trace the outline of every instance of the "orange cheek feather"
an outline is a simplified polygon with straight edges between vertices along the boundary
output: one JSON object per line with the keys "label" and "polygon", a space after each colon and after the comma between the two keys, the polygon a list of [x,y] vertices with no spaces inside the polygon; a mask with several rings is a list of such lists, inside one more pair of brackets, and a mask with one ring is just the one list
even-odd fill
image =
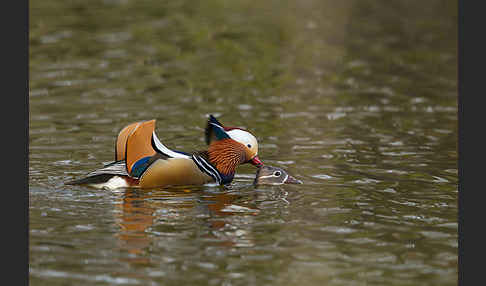
{"label": "orange cheek feather", "polygon": [[211,144],[208,149],[210,162],[215,165],[215,166],[221,173],[226,174],[234,173],[237,166],[247,161],[247,154],[245,148],[241,143],[237,142],[232,139],[222,139]]}

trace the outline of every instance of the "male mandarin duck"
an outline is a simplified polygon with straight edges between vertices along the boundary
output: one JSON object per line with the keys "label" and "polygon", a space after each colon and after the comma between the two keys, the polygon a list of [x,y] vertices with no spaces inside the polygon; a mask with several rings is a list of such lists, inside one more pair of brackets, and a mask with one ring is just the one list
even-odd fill
{"label": "male mandarin duck", "polygon": [[115,161],[102,168],[90,173],[84,178],[66,183],[67,184],[87,184],[97,187],[115,188],[120,187],[131,187],[135,186],[145,188],[185,185],[201,185],[206,183],[215,182],[221,185],[226,185],[232,182],[237,166],[246,163],[250,163],[258,167],[263,165],[258,156],[258,141],[249,131],[236,127],[224,127],[214,116],[210,115],[205,130],[205,141],[209,145],[207,150],[188,153],[169,149],[159,140],[155,133],[155,120],[136,122],[124,127],[119,133],[115,145]]}
{"label": "male mandarin duck", "polygon": [[256,176],[254,181],[254,185],[270,185],[293,184],[302,184],[302,181],[295,178],[290,175],[284,170],[278,167],[266,165],[260,167],[257,171]]}

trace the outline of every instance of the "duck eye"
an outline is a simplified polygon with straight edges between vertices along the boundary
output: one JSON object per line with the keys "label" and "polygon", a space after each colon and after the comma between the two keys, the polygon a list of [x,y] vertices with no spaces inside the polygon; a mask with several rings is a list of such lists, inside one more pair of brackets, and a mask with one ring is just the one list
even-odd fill
{"label": "duck eye", "polygon": [[274,171],[274,176],[278,177],[282,174],[281,173],[280,171],[276,171],[275,173]]}
{"label": "duck eye", "polygon": [[247,147],[250,148],[252,147],[251,144],[247,144]]}

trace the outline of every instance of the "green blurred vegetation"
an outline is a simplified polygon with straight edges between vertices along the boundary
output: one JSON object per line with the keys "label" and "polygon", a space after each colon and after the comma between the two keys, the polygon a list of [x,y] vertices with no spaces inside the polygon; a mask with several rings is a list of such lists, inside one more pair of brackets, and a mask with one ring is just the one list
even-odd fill
{"label": "green blurred vegetation", "polygon": [[[333,86],[343,86],[349,76],[359,77],[368,82],[394,85],[393,80],[384,78],[385,74],[402,75],[412,82],[427,82],[429,88],[438,88],[445,83],[431,80],[430,75],[445,68],[450,74],[456,71],[457,9],[453,1],[340,1],[338,5],[335,1],[221,1],[64,1],[49,0],[31,2],[30,14],[30,65],[35,68],[42,62],[54,62],[79,59],[95,61],[106,57],[107,50],[115,53],[110,62],[111,67],[132,71],[125,74],[126,89],[136,90],[138,80],[150,80],[155,89],[169,89],[172,93],[182,86],[193,92],[205,95],[220,91],[249,94],[254,89],[264,92],[286,84],[297,75],[318,71],[319,78]],[[61,38],[56,44],[44,44],[47,36]],[[347,63],[357,60],[364,64],[351,66]],[[122,49],[127,56],[116,56],[116,51]],[[114,34],[113,40],[103,38],[103,34]],[[64,41],[62,32],[68,33]],[[127,39],[117,40],[125,35]],[[409,81],[402,84],[410,86]]]}

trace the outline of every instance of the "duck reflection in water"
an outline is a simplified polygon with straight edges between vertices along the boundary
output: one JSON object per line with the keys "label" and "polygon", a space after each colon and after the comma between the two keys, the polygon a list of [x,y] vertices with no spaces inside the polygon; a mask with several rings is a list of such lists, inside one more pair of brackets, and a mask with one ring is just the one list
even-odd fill
{"label": "duck reflection in water", "polygon": [[[120,242],[120,247],[136,257],[130,258],[130,262],[138,264],[143,263],[150,263],[146,251],[153,243],[154,239],[159,239],[150,228],[168,230],[163,226],[168,222],[172,225],[180,223],[188,223],[184,217],[196,217],[200,219],[202,224],[209,228],[198,229],[197,237],[217,237],[220,241],[220,245],[228,247],[239,246],[252,246],[251,231],[241,228],[261,212],[257,202],[282,200],[289,205],[286,199],[287,193],[280,187],[256,192],[253,186],[261,188],[266,185],[301,184],[302,182],[289,175],[286,171],[281,168],[266,165],[258,169],[252,185],[244,185],[220,192],[213,192],[208,189],[201,192],[201,187],[163,189],[159,190],[144,190],[137,188],[126,188],[115,207],[119,210],[116,214],[115,220],[120,228],[117,236]],[[180,214],[190,212],[187,216]],[[169,231],[177,231],[171,227]],[[173,234],[179,236],[178,232]]]}
{"label": "duck reflection in water", "polygon": [[147,234],[146,230],[154,224],[156,207],[149,201],[150,195],[143,194],[136,189],[128,189],[124,191],[118,203],[114,205],[116,209],[115,216],[115,220],[119,227],[120,227],[116,235],[119,241],[119,246],[122,250],[126,250],[130,254],[136,256],[125,259],[134,264],[146,264],[150,263],[149,259],[145,257],[145,251],[151,244],[151,237]]}
{"label": "duck reflection in water", "polygon": [[[219,241],[219,245],[229,247],[240,244],[251,245],[251,237],[241,235],[248,232],[241,229],[240,224],[244,225],[261,211],[254,205],[254,198],[248,195],[237,194],[233,192],[217,193],[209,193],[205,191],[190,189],[183,189],[152,191],[146,191],[134,188],[125,190],[116,207],[119,211],[115,213],[115,220],[119,227],[117,235],[121,249],[135,256],[129,258],[130,262],[137,264],[150,263],[148,256],[148,249],[153,246],[155,241],[159,246],[163,244],[165,233],[170,241],[175,237],[186,237],[187,233],[180,232],[178,226],[182,226],[187,230],[187,224],[193,223],[198,227],[191,228],[190,232],[195,232],[194,237],[216,237]],[[237,219],[230,219],[234,215]]]}

